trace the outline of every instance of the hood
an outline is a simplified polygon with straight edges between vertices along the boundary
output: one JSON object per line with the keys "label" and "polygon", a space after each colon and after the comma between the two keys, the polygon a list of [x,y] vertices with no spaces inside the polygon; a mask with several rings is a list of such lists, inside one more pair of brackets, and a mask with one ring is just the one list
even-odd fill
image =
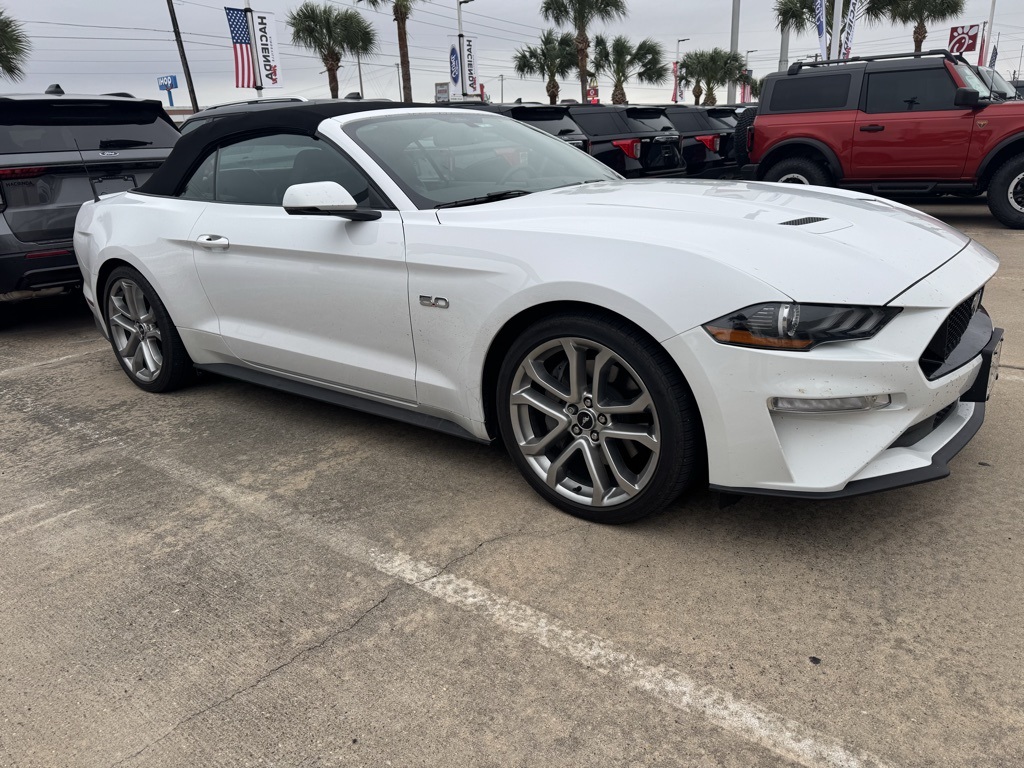
{"label": "hood", "polygon": [[681,255],[712,259],[742,271],[778,289],[796,301],[884,304],[959,253],[970,241],[969,237],[933,218],[905,206],[860,193],[769,183],[675,180],[603,182],[546,191],[496,203],[437,211],[439,222],[492,228],[513,227],[518,231],[535,231],[623,240],[630,260],[643,262],[637,244],[675,248]]}

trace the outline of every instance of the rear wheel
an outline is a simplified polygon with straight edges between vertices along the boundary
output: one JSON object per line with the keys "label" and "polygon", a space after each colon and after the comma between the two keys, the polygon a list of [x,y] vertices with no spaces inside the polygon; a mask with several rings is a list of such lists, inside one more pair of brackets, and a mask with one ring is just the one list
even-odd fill
{"label": "rear wheel", "polygon": [[779,161],[772,165],[765,174],[763,180],[773,182],[808,185],[831,186],[831,176],[820,164],[806,157],[791,157]]}
{"label": "rear wheel", "polygon": [[502,365],[498,381],[499,426],[503,442],[525,479],[548,501],[568,513],[597,523],[625,523],[655,512],[673,501],[692,481],[700,449],[701,426],[691,392],[664,350],[625,322],[595,314],[556,315],[532,326],[514,343]]}
{"label": "rear wheel", "polygon": [[1024,153],[1011,158],[1002,164],[994,174],[988,187],[988,203],[993,216],[1007,227],[1024,230]]}
{"label": "rear wheel", "polygon": [[175,327],[162,302],[149,282],[136,270],[130,267],[117,267],[108,277],[104,293],[105,319],[112,347],[123,370],[136,385],[149,392],[167,392],[178,388],[191,381],[195,373],[193,364]]}

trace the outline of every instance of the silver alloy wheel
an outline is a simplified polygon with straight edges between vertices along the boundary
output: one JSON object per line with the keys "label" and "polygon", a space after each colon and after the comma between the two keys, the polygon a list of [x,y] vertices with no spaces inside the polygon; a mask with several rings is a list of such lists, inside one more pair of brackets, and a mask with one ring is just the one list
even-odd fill
{"label": "silver alloy wheel", "polygon": [[808,185],[811,183],[807,177],[799,173],[789,173],[782,176],[777,182],[782,183],[797,184]]}
{"label": "silver alloy wheel", "polygon": [[525,358],[514,375],[510,395],[511,422],[516,441],[529,466],[553,491],[577,503],[595,507],[612,507],[640,494],[653,477],[661,451],[661,436],[657,412],[649,390],[631,366],[610,349],[594,341],[573,337],[550,340],[534,348]]}
{"label": "silver alloy wheel", "polygon": [[1014,178],[1008,186],[1007,194],[1010,205],[1019,212],[1024,213],[1024,172]]}
{"label": "silver alloy wheel", "polygon": [[107,304],[108,324],[118,353],[125,367],[134,377],[143,382],[151,382],[159,376],[163,366],[162,338],[153,309],[140,286],[132,280],[122,278],[116,281],[111,288]]}

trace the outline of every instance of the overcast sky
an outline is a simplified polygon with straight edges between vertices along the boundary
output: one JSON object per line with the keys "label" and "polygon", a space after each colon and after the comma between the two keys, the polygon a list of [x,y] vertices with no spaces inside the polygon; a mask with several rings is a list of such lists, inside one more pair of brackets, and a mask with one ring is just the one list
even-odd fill
{"label": "overcast sky", "polygon": [[[180,61],[172,38],[166,0],[0,0],[0,6],[25,25],[34,42],[25,80],[18,83],[0,80],[0,91],[42,91],[50,83],[59,83],[68,92],[127,91],[142,97],[161,98],[155,82],[159,75],[176,74],[180,88],[174,93],[176,105],[189,103]],[[546,100],[542,80],[516,78],[510,61],[516,48],[534,43],[546,25],[539,13],[540,0],[475,0],[464,6],[464,32],[476,39],[480,78],[496,101],[504,84],[504,99]],[[628,19],[591,33],[624,34],[635,41],[650,36],[662,44],[671,60],[678,38],[690,38],[681,49],[729,47],[731,0],[630,0]],[[250,97],[254,91],[235,89],[230,41],[222,2],[215,0],[174,0],[200,106]],[[447,53],[450,39],[456,34],[455,0],[419,0],[408,25],[414,96],[419,101],[433,100],[433,83],[447,80]],[[742,0],[739,51],[753,50],[749,61],[757,76],[777,69],[780,40],[771,11],[772,0]],[[391,14],[357,6],[378,30],[382,53],[363,67],[366,97],[399,98],[396,30]],[[326,76],[318,59],[305,50],[286,44],[283,48],[283,89],[266,94],[328,97]],[[1001,35],[997,68],[1008,77],[1016,70],[1024,41],[1024,4],[1019,0],[997,0],[995,28]],[[853,55],[912,50],[911,27],[859,26]],[[255,9],[278,13],[278,35],[283,42],[291,40],[285,17],[299,0],[252,0]],[[666,102],[671,96],[671,85],[656,87],[629,85],[626,92],[631,102]],[[988,17],[990,0],[967,0],[963,22],[979,24]],[[790,60],[811,56],[817,49],[817,38],[806,35],[792,38]],[[354,63],[347,63],[339,73],[341,93],[359,89]],[[924,47],[946,47],[949,23],[931,28]],[[562,97],[579,97],[577,83],[563,83]],[[602,78],[602,99],[610,98],[610,85]],[[354,6],[353,0],[339,0],[338,6]]]}

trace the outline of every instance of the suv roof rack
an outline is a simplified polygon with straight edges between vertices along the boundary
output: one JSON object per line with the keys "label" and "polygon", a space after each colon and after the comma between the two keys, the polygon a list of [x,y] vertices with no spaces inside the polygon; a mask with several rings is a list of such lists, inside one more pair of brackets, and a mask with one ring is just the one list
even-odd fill
{"label": "suv roof rack", "polygon": [[906,58],[919,58],[929,56],[941,56],[947,60],[956,63],[968,63],[962,56],[956,55],[945,49],[934,49],[929,51],[906,53],[877,55],[873,56],[861,56],[844,59],[833,59],[809,62],[797,61],[788,68],[787,75],[796,75],[802,68],[859,62],[866,62],[891,59]]}

